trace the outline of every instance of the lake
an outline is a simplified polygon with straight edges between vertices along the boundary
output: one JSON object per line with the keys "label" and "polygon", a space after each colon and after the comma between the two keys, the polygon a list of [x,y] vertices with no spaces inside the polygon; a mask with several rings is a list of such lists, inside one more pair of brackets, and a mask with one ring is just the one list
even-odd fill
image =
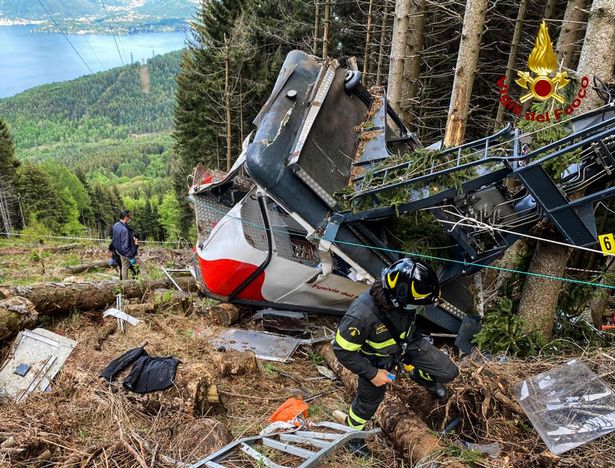
{"label": "lake", "polygon": [[[47,83],[69,80],[90,73],[79,57],[60,33],[46,33],[30,32],[32,26],[0,26],[0,98],[11,96],[30,88]],[[141,61],[156,55],[184,48],[185,32],[162,32],[160,33],[142,33],[119,36],[115,36],[117,47],[113,36],[92,34],[77,35],[71,34],[67,35],[74,46],[94,73],[122,65],[122,59],[126,65],[131,62],[131,56],[134,61]]]}

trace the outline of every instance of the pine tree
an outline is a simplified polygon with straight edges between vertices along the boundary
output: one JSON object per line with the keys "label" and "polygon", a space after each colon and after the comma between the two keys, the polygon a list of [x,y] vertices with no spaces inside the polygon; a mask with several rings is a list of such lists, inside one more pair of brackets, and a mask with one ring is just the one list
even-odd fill
{"label": "pine tree", "polygon": [[16,187],[16,171],[19,164],[14,153],[14,146],[6,124],[0,118],[0,228],[2,232],[10,232],[19,226],[19,217],[17,216],[18,206]]}
{"label": "pine tree", "polygon": [[24,164],[19,168],[18,177],[18,186],[22,201],[25,216],[28,221],[34,221],[42,224],[51,230],[55,234],[62,232],[62,227],[69,219],[70,212],[68,207],[63,203],[60,195],[46,171],[42,167],[32,164]]}

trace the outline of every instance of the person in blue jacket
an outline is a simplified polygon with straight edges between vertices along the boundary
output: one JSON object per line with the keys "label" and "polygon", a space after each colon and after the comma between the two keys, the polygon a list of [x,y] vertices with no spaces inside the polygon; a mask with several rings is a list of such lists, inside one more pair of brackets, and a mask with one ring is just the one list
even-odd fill
{"label": "person in blue jacket", "polygon": [[119,256],[121,261],[120,278],[122,280],[128,279],[128,271],[130,267],[136,263],[135,258],[137,254],[139,241],[134,236],[132,230],[128,224],[131,218],[131,212],[128,210],[123,210],[119,216],[119,221],[115,223],[113,227],[112,240],[111,244],[113,249]]}

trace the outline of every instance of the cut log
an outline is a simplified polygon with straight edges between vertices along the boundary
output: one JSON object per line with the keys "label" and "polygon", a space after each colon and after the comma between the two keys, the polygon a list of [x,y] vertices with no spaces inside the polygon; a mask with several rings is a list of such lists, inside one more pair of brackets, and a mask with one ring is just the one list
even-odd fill
{"label": "cut log", "polygon": [[[420,460],[435,456],[446,447],[445,443],[433,433],[419,417],[408,409],[400,399],[388,393],[375,415],[375,422],[390,439],[398,450],[403,453],[404,459],[412,466],[417,465]],[[338,376],[349,393],[353,394],[356,392],[357,380],[356,376],[342,366],[335,357],[330,344],[318,346],[317,351],[322,355],[326,363]],[[437,460],[444,466],[451,468],[460,468],[466,465],[454,460],[444,460],[441,455]]]}
{"label": "cut log", "polygon": [[36,323],[38,318],[38,314],[32,302],[25,298],[21,297],[12,297],[0,300],[0,340],[3,340],[17,333],[21,330],[26,328],[33,327]]}
{"label": "cut log", "polygon": [[68,273],[72,274],[76,274],[89,271],[100,268],[108,268],[109,266],[107,260],[101,260],[97,261],[73,266],[64,267],[62,270]]}
{"label": "cut log", "polygon": [[178,309],[184,312],[189,310],[192,303],[192,296],[189,292],[183,291],[179,291],[176,289],[164,289],[160,288],[153,291],[148,296],[148,301],[154,304],[156,310],[168,311],[172,309]]}
{"label": "cut log", "polygon": [[241,313],[241,309],[233,304],[225,303],[220,303],[215,305],[208,308],[208,313],[211,318],[219,325],[227,327],[239,320]]}
{"label": "cut log", "polygon": [[123,305],[123,311],[131,315],[141,315],[149,313],[154,313],[156,309],[155,304],[149,303],[143,303],[141,304],[129,304]]}
{"label": "cut log", "polygon": [[64,252],[78,248],[83,246],[83,244],[79,243],[73,243],[71,244],[66,244],[57,246],[53,246],[45,247],[43,250],[47,252],[53,252],[51,253],[60,252]]}
{"label": "cut log", "polygon": [[229,350],[223,353],[220,353],[217,357],[218,368],[219,372],[222,377],[234,376],[252,373],[256,373],[260,372],[255,354],[253,352],[249,351],[240,352],[235,350]]}
{"label": "cut log", "polygon": [[[101,309],[115,301],[116,294],[122,292],[124,299],[141,298],[150,290],[174,287],[169,280],[152,280],[146,281],[128,280],[123,282],[115,281],[87,282],[79,283],[44,283],[27,286],[8,286],[0,287],[0,299],[17,296],[24,297],[31,301],[40,315],[48,315],[75,310],[90,310]],[[182,278],[177,280],[183,290],[196,290],[196,284],[192,278]]]}

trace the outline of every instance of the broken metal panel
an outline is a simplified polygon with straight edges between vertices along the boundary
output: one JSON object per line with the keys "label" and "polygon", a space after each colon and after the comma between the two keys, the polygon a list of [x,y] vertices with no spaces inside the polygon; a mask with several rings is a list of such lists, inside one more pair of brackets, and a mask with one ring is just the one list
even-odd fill
{"label": "broken metal panel", "polygon": [[572,360],[545,372],[534,376],[517,384],[515,388],[515,396],[536,430],[552,453],[558,455],[609,433],[615,430],[615,393],[604,381],[579,360]]}
{"label": "broken metal panel", "polygon": [[311,345],[325,341],[330,341],[334,336],[311,339],[300,339],[271,333],[252,330],[234,329],[227,329],[211,340],[213,346],[222,346],[226,348],[236,350],[241,352],[246,351],[253,351],[258,359],[282,362],[287,362],[300,345]]}
{"label": "broken metal panel", "polygon": [[[62,336],[41,328],[32,331],[28,330],[20,332],[14,342],[7,359],[0,370],[0,395],[12,397],[19,403],[31,393],[37,391],[45,391],[53,379],[62,367],[76,345],[76,341]],[[29,368],[24,373],[25,367]]]}
{"label": "broken metal panel", "polygon": [[282,362],[287,362],[302,342],[303,340],[285,336],[269,333],[250,330],[234,329],[227,329],[211,341],[215,346],[222,346],[239,351],[253,351],[258,359],[268,360]]}
{"label": "broken metal panel", "polygon": [[263,327],[266,329],[288,332],[301,333],[306,333],[309,326],[309,322],[306,313],[267,308],[256,313],[252,318],[256,320],[262,320]]}

